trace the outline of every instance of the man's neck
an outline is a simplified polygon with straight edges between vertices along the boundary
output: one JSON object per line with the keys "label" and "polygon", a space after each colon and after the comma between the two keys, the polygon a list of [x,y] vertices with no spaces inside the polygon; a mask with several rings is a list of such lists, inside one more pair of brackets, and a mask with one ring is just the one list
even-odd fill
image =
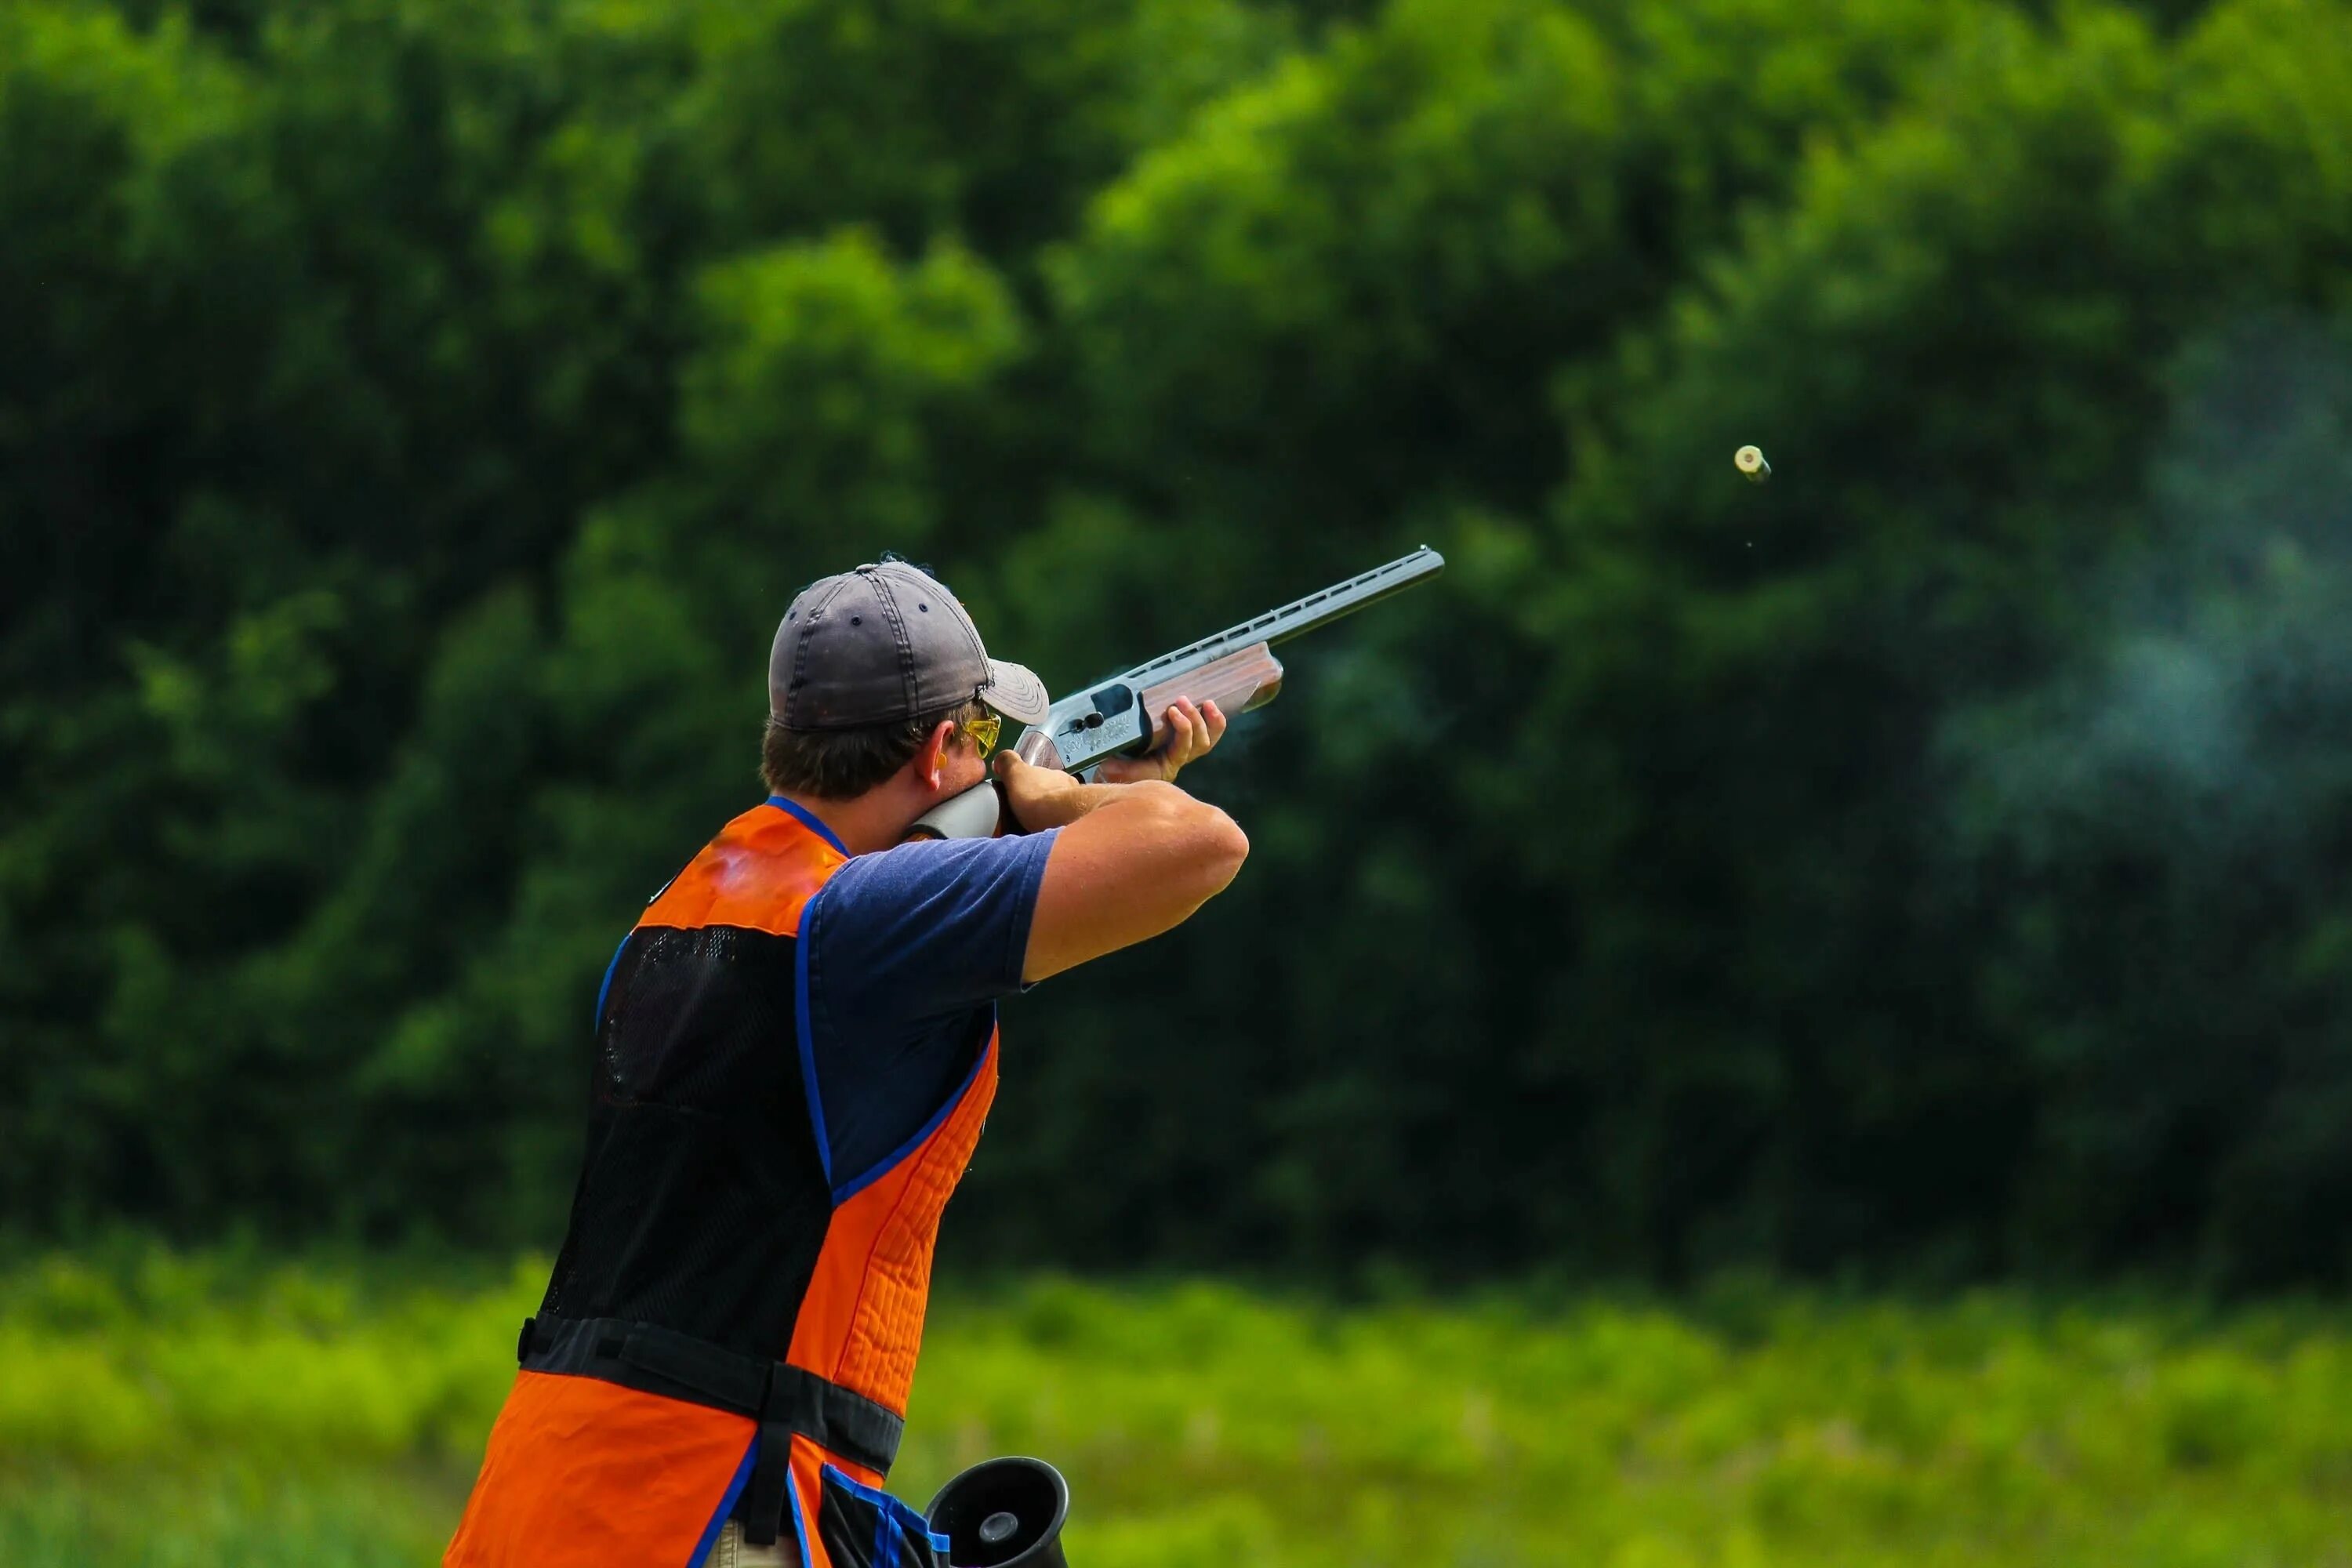
{"label": "man's neck", "polygon": [[855,856],[895,847],[904,836],[908,822],[905,805],[888,797],[889,791],[877,790],[851,799],[836,800],[787,793],[780,795],[825,826],[849,855]]}

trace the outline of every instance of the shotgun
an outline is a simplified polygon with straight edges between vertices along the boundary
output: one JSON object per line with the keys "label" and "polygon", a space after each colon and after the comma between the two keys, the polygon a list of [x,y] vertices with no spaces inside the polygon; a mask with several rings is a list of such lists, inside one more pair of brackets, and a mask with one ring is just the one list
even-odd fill
{"label": "shotgun", "polygon": [[[1441,572],[1444,563],[1438,552],[1424,546],[1407,555],[1157,658],[1054,703],[1045,722],[1025,729],[1014,748],[1024,762],[1083,774],[1112,756],[1145,752],[1156,745],[1155,718],[1179,699],[1215,702],[1231,716],[1264,706],[1278,693],[1285,671],[1270,648],[1391,596]],[[940,838],[992,837],[1006,826],[1001,798],[992,781],[941,802],[911,827],[909,837]]]}

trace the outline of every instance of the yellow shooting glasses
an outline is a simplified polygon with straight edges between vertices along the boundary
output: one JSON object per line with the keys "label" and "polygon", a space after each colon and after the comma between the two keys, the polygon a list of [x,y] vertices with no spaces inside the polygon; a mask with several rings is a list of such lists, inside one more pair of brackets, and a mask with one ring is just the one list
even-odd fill
{"label": "yellow shooting glasses", "polygon": [[990,711],[980,718],[961,720],[958,726],[975,744],[980,759],[984,761],[992,753],[1000,738],[1003,721],[999,715]]}

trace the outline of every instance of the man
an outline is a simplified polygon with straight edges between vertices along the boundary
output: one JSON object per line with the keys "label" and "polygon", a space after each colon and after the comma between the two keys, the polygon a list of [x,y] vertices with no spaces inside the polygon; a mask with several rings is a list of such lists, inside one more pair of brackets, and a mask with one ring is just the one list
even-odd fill
{"label": "man", "polygon": [[767,1564],[837,1568],[929,1564],[934,1542],[918,1512],[879,1489],[895,1452],[919,1342],[937,1221],[976,1143],[996,1082],[995,998],[1179,924],[1233,879],[1248,849],[1234,822],[1173,786],[1178,770],[1215,745],[1226,724],[1214,704],[1171,706],[1156,752],[1104,766],[1094,785],[996,753],[993,773],[1021,834],[987,840],[902,842],[925,811],[985,779],[1003,721],[1041,722],[1049,700],[1033,673],[988,658],[968,615],[940,584],[910,565],[890,561],[821,580],[793,600],[772,647],[763,771],[771,797],[729,824],[655,899],[614,956],[600,994],[587,1152],[565,1239],[539,1314],[523,1325],[518,1373],[446,1565],[564,1568]]}

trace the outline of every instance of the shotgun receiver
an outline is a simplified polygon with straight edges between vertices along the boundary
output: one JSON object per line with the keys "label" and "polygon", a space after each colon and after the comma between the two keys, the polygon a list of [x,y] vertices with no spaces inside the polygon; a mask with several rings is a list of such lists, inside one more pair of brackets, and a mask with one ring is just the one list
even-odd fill
{"label": "shotgun receiver", "polygon": [[[1443,570],[1443,557],[1425,546],[1409,554],[1147,662],[1054,703],[1045,722],[1024,730],[1014,749],[1025,763],[1081,773],[1113,756],[1145,752],[1156,745],[1155,718],[1180,698],[1215,702],[1232,715],[1271,702],[1280,689],[1284,672],[1271,647],[1401,592]],[[991,837],[999,831],[1003,805],[993,784],[983,784],[943,802],[914,824],[910,836],[942,838]]]}

